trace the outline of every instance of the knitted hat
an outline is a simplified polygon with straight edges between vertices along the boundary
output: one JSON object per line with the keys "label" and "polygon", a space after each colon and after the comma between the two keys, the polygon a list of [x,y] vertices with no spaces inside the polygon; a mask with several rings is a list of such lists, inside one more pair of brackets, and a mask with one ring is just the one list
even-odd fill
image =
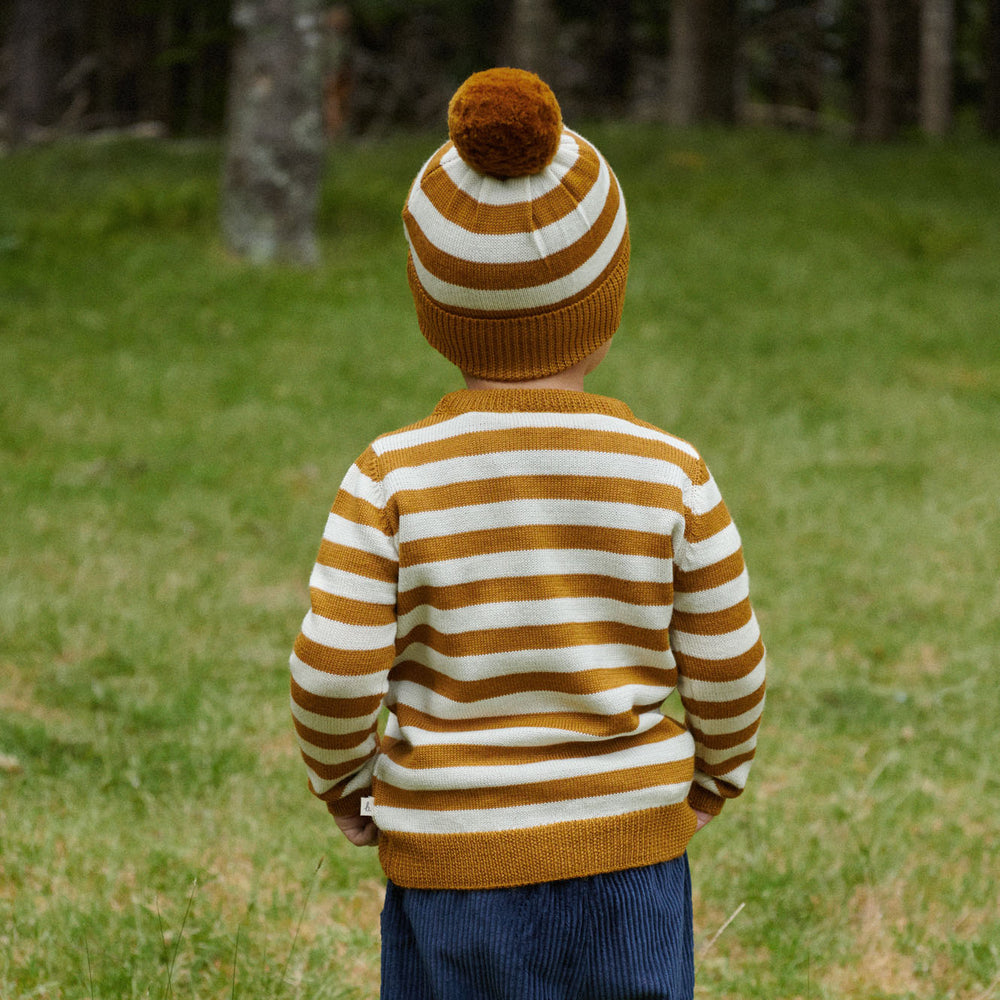
{"label": "knitted hat", "polygon": [[456,92],[449,105],[449,140],[421,167],[402,212],[409,246],[408,275],[422,332],[432,345],[467,374],[498,381],[528,380],[554,374],[585,358],[615,333],[620,321],[629,262],[629,234],[624,200],[613,172],[601,154],[583,138],[563,126],[559,106],[550,88],[534,74],[515,69],[493,69],[472,75]]}

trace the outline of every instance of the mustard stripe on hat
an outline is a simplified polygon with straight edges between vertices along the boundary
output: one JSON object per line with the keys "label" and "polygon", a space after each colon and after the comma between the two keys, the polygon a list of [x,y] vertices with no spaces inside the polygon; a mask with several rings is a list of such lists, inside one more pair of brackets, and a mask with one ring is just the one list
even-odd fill
{"label": "mustard stripe on hat", "polygon": [[602,189],[605,197],[609,184],[606,174],[602,177],[600,155],[585,140],[564,129],[563,140],[551,164],[540,174],[508,179],[503,185],[477,172],[462,160],[455,146],[448,142],[421,172],[411,195],[410,212],[427,202],[443,216],[453,218],[471,231],[487,234],[516,232],[523,226],[526,212],[531,212],[536,225],[544,226],[561,219],[573,212],[586,198],[599,196],[592,189],[599,179],[603,179]]}

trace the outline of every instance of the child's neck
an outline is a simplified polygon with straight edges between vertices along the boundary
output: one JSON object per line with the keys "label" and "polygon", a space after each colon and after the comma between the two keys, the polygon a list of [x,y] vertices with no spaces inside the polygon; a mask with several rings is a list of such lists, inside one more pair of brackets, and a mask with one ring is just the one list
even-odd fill
{"label": "child's neck", "polygon": [[471,390],[509,390],[514,389],[521,390],[526,389],[531,390],[560,389],[578,391],[584,391],[584,380],[582,372],[577,376],[569,376],[567,370],[554,375],[532,380],[518,381],[496,381],[479,378],[463,373],[467,388]]}
{"label": "child's neck", "polygon": [[584,378],[598,366],[604,358],[611,344],[609,339],[594,352],[577,363],[552,375],[530,380],[509,382],[491,380],[478,377],[462,372],[468,389],[472,390],[519,389],[539,390],[552,389],[561,389],[581,392],[586,391],[584,387]]}

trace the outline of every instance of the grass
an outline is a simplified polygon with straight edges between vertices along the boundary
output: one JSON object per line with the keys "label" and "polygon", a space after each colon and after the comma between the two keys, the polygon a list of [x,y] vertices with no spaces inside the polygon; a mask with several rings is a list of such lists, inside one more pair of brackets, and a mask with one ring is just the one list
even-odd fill
{"label": "grass", "polygon": [[[375,855],[348,847],[307,792],[286,717],[287,654],[306,603],[306,582],[327,506],[346,466],[374,435],[422,416],[458,379],[417,334],[405,281],[399,210],[410,180],[438,137],[339,148],[332,158],[320,216],[326,264],[314,273],[252,269],[220,251],[214,227],[218,149],[206,144],[85,143],[26,151],[0,161],[0,740],[0,996],[20,998],[358,998],[376,995],[381,880]],[[829,138],[750,132],[672,132],[619,125],[587,129],[616,167],[629,201],[634,257],[624,328],[590,388],[625,398],[644,417],[698,443],[720,482],[743,533],[772,666],[768,714],[750,790],[693,843],[700,999],[863,1000],[1000,998],[1000,865],[995,854],[1000,654],[1000,462],[1000,285],[1000,159],[980,142],[862,147]]]}

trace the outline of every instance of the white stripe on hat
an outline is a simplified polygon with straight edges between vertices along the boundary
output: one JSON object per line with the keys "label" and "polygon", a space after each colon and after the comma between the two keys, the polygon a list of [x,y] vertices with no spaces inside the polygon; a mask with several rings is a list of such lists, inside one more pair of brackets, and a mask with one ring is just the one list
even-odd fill
{"label": "white stripe on hat", "polygon": [[[473,234],[441,213],[423,191],[420,184],[422,173],[412,190],[408,206],[411,217],[430,243],[450,255],[472,263],[492,264],[527,263],[542,260],[568,247],[588,234],[605,206],[613,181],[609,167],[601,156],[598,178],[587,195],[570,213],[544,227],[510,234]],[[472,180],[471,186],[484,188],[516,182],[522,194],[512,204],[536,200],[538,195],[528,190],[533,180],[547,178],[548,168],[540,175],[517,178],[504,182],[485,177],[467,168]],[[480,190],[465,192],[481,202]]]}
{"label": "white stripe on hat", "polygon": [[581,154],[580,143],[586,141],[564,127],[558,149],[551,163],[541,173],[500,180],[480,173],[464,161],[454,146],[441,157],[440,166],[457,186],[481,203],[492,206],[505,206],[538,199],[556,188],[577,163]]}
{"label": "white stripe on hat", "polygon": [[[614,221],[607,237],[596,252],[576,270],[551,282],[527,288],[499,289],[477,289],[449,283],[438,278],[425,267],[411,248],[413,264],[420,282],[428,296],[442,306],[485,311],[500,311],[548,308],[579,294],[596,280],[612,261],[625,235],[627,224],[625,204],[622,198]],[[447,246],[447,252],[458,256],[462,246],[452,244]],[[461,243],[468,246],[474,241],[466,233]],[[485,238],[477,235],[474,242],[480,242]],[[538,260],[537,250],[535,256],[527,259]],[[581,229],[576,238],[585,234]]]}

